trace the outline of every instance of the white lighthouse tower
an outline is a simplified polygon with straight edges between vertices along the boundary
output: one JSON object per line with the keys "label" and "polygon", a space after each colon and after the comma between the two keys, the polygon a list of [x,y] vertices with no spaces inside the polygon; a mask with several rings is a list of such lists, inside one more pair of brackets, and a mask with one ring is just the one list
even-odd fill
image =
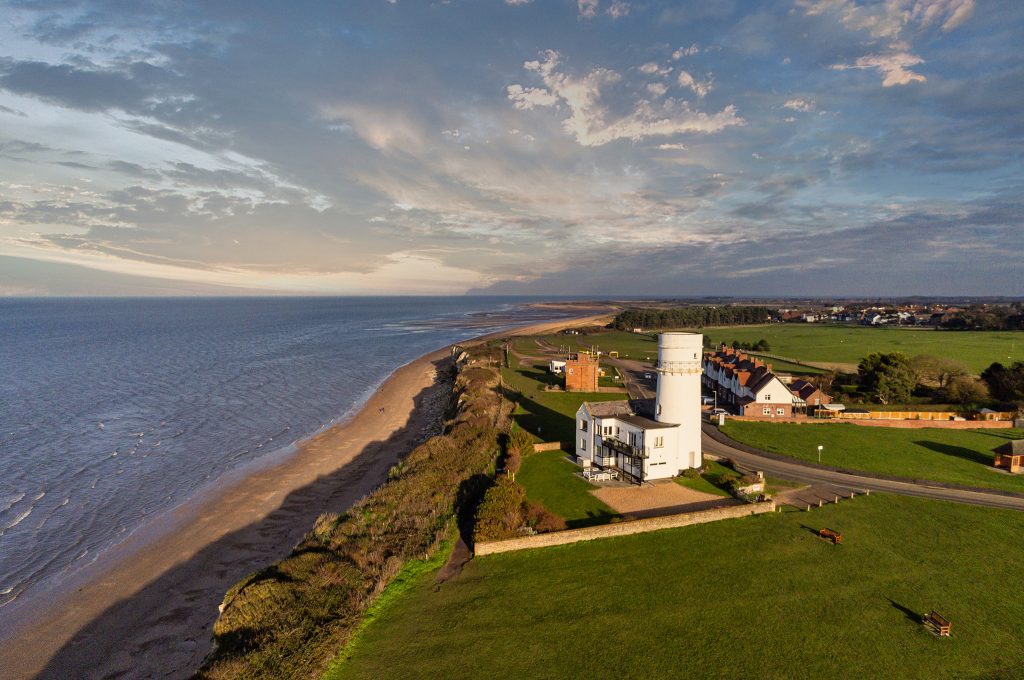
{"label": "white lighthouse tower", "polygon": [[694,333],[672,332],[660,334],[658,342],[659,351],[657,389],[655,407],[655,421],[680,425],[675,434],[677,453],[678,469],[698,468],[702,465],[700,409],[703,335]]}

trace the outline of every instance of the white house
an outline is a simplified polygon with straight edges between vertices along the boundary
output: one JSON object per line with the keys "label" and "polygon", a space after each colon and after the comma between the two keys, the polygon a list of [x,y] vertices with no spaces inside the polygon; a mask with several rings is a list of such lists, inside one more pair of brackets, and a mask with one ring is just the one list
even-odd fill
{"label": "white house", "polygon": [[674,477],[687,468],[698,468],[702,465],[700,409],[700,390],[702,335],[689,333],[664,333],[659,336],[658,385],[655,399],[606,402],[584,402],[577,412],[576,433],[576,455],[583,465],[617,470],[630,480],[637,482]]}

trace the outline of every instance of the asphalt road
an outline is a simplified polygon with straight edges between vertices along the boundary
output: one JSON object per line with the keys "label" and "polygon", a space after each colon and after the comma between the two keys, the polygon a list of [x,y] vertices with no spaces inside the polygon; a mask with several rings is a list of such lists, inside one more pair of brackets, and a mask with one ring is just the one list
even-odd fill
{"label": "asphalt road", "polygon": [[[834,471],[795,461],[784,461],[743,451],[713,439],[706,432],[701,434],[703,450],[711,454],[729,458],[746,467],[764,472],[769,475],[809,484],[828,485],[856,490],[865,490],[964,503],[976,505],[1024,511],[1024,497],[976,491],[952,489],[920,483],[894,481]],[[625,386],[631,398],[653,398],[656,392],[656,373],[648,362],[603,357],[601,362],[618,367],[623,374]],[[542,344],[542,349],[557,353],[557,348]]]}
{"label": "asphalt road", "polygon": [[766,474],[809,484],[826,484],[856,490],[866,489],[871,491],[957,502],[976,505],[1024,511],[1024,497],[1002,495],[997,493],[952,489],[909,482],[901,482],[838,472],[796,462],[783,461],[742,451],[713,439],[706,432],[702,434],[702,447],[705,452],[729,458],[746,467],[762,471]]}

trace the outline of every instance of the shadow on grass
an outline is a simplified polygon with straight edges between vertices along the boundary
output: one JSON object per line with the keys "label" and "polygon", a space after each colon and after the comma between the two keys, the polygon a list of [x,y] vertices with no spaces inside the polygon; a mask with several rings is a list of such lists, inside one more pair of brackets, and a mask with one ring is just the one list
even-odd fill
{"label": "shadow on grass", "polygon": [[801,528],[813,534],[816,538],[820,538],[819,530],[811,527],[804,524],[800,524]]}
{"label": "shadow on grass", "polygon": [[543,440],[570,442],[574,441],[575,435],[575,426],[574,417],[565,415],[543,405],[528,395],[507,387],[503,391],[503,397],[520,405],[528,413],[516,414],[512,416],[516,423],[525,430],[535,434]]}
{"label": "shadow on grass", "polygon": [[607,524],[617,518],[621,518],[621,514],[604,512],[588,512],[587,517],[574,519],[566,521],[567,528],[571,529],[582,528]]}
{"label": "shadow on grass", "polygon": [[904,614],[906,618],[916,624],[920,624],[922,619],[921,615],[907,607],[896,602],[890,598],[886,598],[892,607],[898,610]]}
{"label": "shadow on grass", "polygon": [[912,443],[942,454],[959,458],[975,463],[986,465],[992,464],[993,460],[992,454],[988,454],[964,447],[929,441],[920,440]]}

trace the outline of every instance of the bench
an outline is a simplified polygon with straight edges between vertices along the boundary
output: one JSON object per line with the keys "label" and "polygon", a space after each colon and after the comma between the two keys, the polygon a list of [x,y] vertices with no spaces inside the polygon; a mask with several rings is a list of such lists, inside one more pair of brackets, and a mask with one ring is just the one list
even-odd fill
{"label": "bench", "polygon": [[951,622],[937,612],[933,610],[923,617],[922,623],[936,635],[942,637],[947,637],[951,635]]}
{"label": "bench", "polygon": [[842,534],[834,530],[827,528],[823,528],[818,531],[819,537],[829,540],[835,545],[842,543]]}

